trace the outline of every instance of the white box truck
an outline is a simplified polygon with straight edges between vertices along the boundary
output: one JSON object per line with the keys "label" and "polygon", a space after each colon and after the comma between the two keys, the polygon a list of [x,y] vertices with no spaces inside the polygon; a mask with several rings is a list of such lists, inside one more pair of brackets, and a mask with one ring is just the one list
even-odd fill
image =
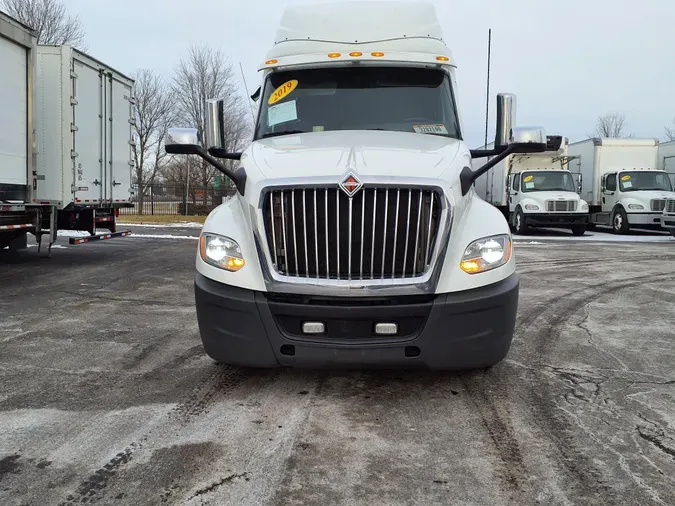
{"label": "white box truck", "polygon": [[[670,178],[671,184],[675,189],[675,141],[670,141],[659,144],[658,155],[658,163],[657,168],[666,172]],[[669,231],[675,237],[675,197],[667,199],[666,204],[661,219],[661,226]]]}
{"label": "white box truck", "polygon": [[[513,96],[498,95],[497,139],[493,150],[470,150],[463,140],[464,131],[458,106],[456,65],[446,44],[433,5],[426,2],[330,2],[286,8],[273,46],[261,66],[262,86],[254,95],[261,102],[253,139],[241,154],[224,150],[225,100],[214,99],[207,104],[207,138],[198,140],[196,129],[171,129],[165,142],[167,153],[198,155],[231,178],[239,192],[209,215],[201,233],[196,259],[195,295],[200,334],[206,353],[221,363],[260,367],[297,366],[418,367],[460,369],[492,366],[505,357],[511,345],[517,309],[519,284],[508,223],[500,211],[477,196],[472,184],[509,154],[546,150],[544,129],[512,127]],[[240,160],[239,169],[231,172],[218,158]],[[491,157],[490,162],[471,170],[471,159]]]}
{"label": "white box truck", "polygon": [[572,170],[582,174],[582,196],[590,203],[590,225],[608,225],[616,234],[625,234],[633,227],[656,229],[661,229],[661,218],[668,198],[675,197],[670,179],[664,170],[658,168],[658,139],[613,138],[593,138],[570,144],[567,153],[575,158],[571,163]]}
{"label": "white box truck", "polygon": [[[43,236],[49,237],[49,247],[56,238],[58,229],[90,231],[90,238],[70,240],[74,244],[121,236],[129,232],[116,232],[116,218],[121,207],[130,206],[132,165],[133,81],[116,70],[69,46],[36,45],[32,30],[0,12],[0,66],[3,70],[0,82],[0,104],[3,115],[0,124],[0,249],[8,247],[20,249],[26,245],[27,232],[33,233],[40,243]],[[95,234],[96,228],[108,230],[102,234]]]}
{"label": "white box truck", "polygon": [[[572,174],[568,169],[569,159],[567,155],[568,139],[561,136],[548,136],[547,152],[537,153],[513,154],[499,163],[489,172],[476,180],[476,191],[479,196],[501,210],[513,228],[515,233],[521,235],[527,234],[531,227],[565,228],[571,230],[574,235],[581,236],[586,232],[589,216],[589,206],[578,194],[580,179],[578,174]],[[472,163],[475,169],[480,162],[475,160]]]}

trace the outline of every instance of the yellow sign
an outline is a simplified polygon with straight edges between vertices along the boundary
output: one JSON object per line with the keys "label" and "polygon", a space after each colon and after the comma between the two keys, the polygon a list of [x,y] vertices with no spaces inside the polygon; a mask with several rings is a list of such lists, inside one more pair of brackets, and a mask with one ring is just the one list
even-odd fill
{"label": "yellow sign", "polygon": [[629,175],[625,175],[620,179],[623,181],[629,181],[631,178],[631,176]]}
{"label": "yellow sign", "polygon": [[534,176],[530,175],[524,178],[524,182],[528,182],[532,180]]}
{"label": "yellow sign", "polygon": [[280,86],[273,92],[268,101],[268,105],[274,104],[285,98],[289,95],[295,90],[298,85],[298,80],[290,80]]}

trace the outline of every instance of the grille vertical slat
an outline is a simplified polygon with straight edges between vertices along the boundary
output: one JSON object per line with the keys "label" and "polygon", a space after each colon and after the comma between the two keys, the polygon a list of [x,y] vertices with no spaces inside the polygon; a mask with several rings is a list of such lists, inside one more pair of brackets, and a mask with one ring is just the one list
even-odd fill
{"label": "grille vertical slat", "polygon": [[377,194],[377,190],[373,190],[374,196],[374,201],[372,223],[372,227],[373,231],[372,234],[371,257],[371,279],[374,279],[374,260],[375,248],[376,226]]}
{"label": "grille vertical slat", "polygon": [[389,200],[389,189],[385,189],[385,200],[384,223],[384,235],[382,253],[381,278],[384,279],[385,275],[385,266],[387,239],[388,216]]}
{"label": "grille vertical slat", "polygon": [[651,210],[657,212],[663,212],[663,211],[666,207],[666,199],[652,199],[651,202]]}
{"label": "grille vertical slat", "polygon": [[318,227],[318,220],[317,193],[317,189],[314,189],[313,193],[314,205],[314,222],[315,244],[315,254],[316,276],[317,280],[320,276],[319,258]]}
{"label": "grille vertical slat", "polygon": [[573,200],[549,200],[545,202],[547,212],[576,212],[577,202]]}
{"label": "grille vertical slat", "polygon": [[294,248],[293,255],[295,262],[295,275],[299,276],[298,256],[297,239],[297,223],[295,209],[295,190],[291,190],[292,219],[291,225],[293,230],[293,242]]}
{"label": "grille vertical slat", "polygon": [[418,210],[416,235],[414,251],[413,266],[413,278],[416,274],[417,270],[417,261],[419,238],[421,222],[422,210],[423,191],[420,189],[419,196],[419,202],[418,206],[419,206]]}
{"label": "grille vertical slat", "polygon": [[667,212],[670,213],[675,213],[675,199],[668,199],[667,202]]}
{"label": "grille vertical slat", "polygon": [[351,198],[337,188],[301,188],[271,189],[262,201],[263,220],[271,267],[280,274],[297,278],[331,279],[336,280],[393,279],[412,278],[426,273],[431,263],[444,210],[435,191],[427,189],[395,188],[365,188]]}
{"label": "grille vertical slat", "polygon": [[409,188],[408,193],[408,207],[406,221],[406,237],[405,241],[404,254],[403,267],[402,271],[405,277],[406,272],[409,240],[411,210],[412,192]]}

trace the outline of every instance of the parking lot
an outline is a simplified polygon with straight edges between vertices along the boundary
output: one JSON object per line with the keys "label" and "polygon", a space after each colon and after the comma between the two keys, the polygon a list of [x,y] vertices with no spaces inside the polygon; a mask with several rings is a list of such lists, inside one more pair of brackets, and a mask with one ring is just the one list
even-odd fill
{"label": "parking lot", "polygon": [[465,505],[528,504],[567,505],[592,504],[675,505],[675,240],[669,236],[635,233],[621,243],[598,231],[578,241],[567,234],[541,233],[517,240],[515,247],[522,284],[515,342],[506,360],[490,370],[455,373],[368,371],[246,370],[215,365],[202,351],[195,315],[192,285],[198,228],[131,227],[132,237],[75,246],[61,238],[50,259],[39,258],[34,247],[16,256],[0,253],[0,505],[94,504],[442,504]]}

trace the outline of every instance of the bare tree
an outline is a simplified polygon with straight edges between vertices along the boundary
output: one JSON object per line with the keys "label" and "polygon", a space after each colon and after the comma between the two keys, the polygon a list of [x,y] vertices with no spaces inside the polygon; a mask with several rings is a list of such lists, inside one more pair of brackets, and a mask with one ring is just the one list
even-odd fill
{"label": "bare tree", "polygon": [[[670,141],[675,141],[675,127],[671,128],[667,127],[665,127],[665,131],[667,140]],[[673,120],[673,124],[675,125],[675,117]]]}
{"label": "bare tree", "polygon": [[625,136],[624,131],[626,123],[625,114],[621,113],[610,113],[598,118],[595,130],[589,137],[612,138]]}
{"label": "bare tree", "polygon": [[154,182],[162,166],[166,161],[167,155],[163,147],[163,141],[168,128],[173,122],[175,117],[173,100],[170,87],[161,76],[150,70],[140,69],[134,74],[135,84],[136,112],[135,116],[133,153],[135,166],[135,177],[139,206],[139,214],[142,214],[144,198],[147,187]]}
{"label": "bare tree", "polygon": [[24,24],[30,26],[36,33],[39,44],[68,44],[82,48],[84,41],[85,33],[78,16],[70,15],[61,0],[1,0],[0,4],[8,14]]}
{"label": "bare tree", "polygon": [[[204,46],[193,46],[177,66],[173,87],[180,119],[183,124],[197,129],[200,139],[204,140],[207,127],[206,112],[206,104],[209,99],[224,99],[226,115],[224,129],[225,148],[230,151],[237,151],[250,132],[249,110],[236,88],[235,74],[231,65],[221,52]],[[203,160],[199,160],[199,184],[205,188],[211,185],[217,172]],[[233,166],[233,161],[225,161],[226,165]]]}

